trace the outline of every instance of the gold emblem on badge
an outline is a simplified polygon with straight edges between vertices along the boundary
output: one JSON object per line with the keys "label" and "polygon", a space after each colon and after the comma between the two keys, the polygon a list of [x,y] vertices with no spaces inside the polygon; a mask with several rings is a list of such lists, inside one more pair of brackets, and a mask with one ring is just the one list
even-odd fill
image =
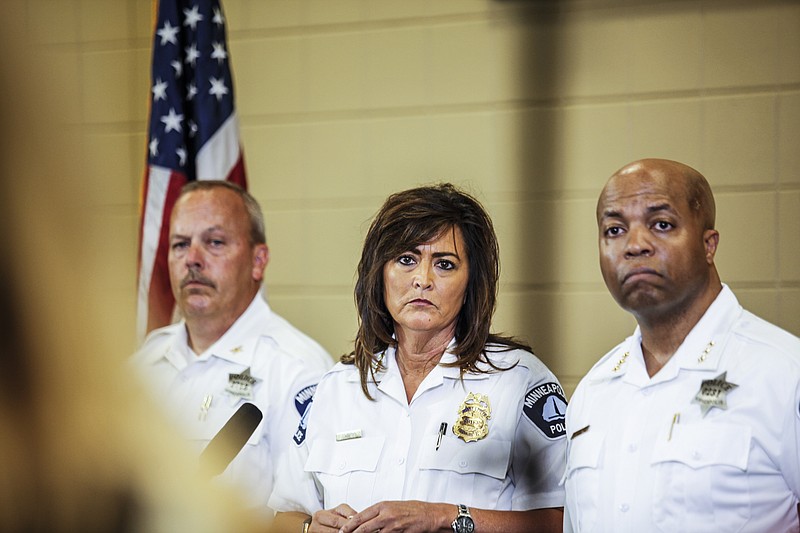
{"label": "gold emblem on badge", "polygon": [[476,441],[482,439],[488,435],[488,421],[491,417],[491,409],[488,396],[483,394],[470,392],[459,407],[457,420],[453,427],[453,433],[466,442]]}

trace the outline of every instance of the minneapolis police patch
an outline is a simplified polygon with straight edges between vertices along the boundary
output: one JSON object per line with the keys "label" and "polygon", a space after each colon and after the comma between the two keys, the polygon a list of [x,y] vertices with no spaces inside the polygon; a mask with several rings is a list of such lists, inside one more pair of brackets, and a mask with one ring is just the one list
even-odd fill
{"label": "minneapolis police patch", "polygon": [[307,420],[310,408],[317,385],[315,384],[305,388],[298,392],[294,399],[294,403],[300,417],[300,421],[298,427],[293,436],[293,439],[296,445],[300,446],[305,441],[307,426]]}
{"label": "minneapolis police patch", "polygon": [[566,433],[565,418],[567,404],[563,390],[558,383],[551,382],[536,386],[527,392],[523,406],[523,411],[528,420],[532,423],[549,439],[555,439],[563,437]]}

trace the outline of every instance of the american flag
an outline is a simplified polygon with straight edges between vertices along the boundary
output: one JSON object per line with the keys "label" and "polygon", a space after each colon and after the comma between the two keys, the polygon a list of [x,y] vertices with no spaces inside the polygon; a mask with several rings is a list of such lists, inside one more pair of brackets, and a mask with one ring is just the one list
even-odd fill
{"label": "american flag", "polygon": [[233,86],[226,40],[225,21],[219,0],[159,0],[157,4],[157,17],[153,44],[147,165],[142,187],[138,284],[137,332],[140,338],[149,331],[172,322],[174,302],[170,286],[167,263],[169,220],[173,204],[181,188],[187,181],[199,179],[226,179],[247,187],[233,96]]}

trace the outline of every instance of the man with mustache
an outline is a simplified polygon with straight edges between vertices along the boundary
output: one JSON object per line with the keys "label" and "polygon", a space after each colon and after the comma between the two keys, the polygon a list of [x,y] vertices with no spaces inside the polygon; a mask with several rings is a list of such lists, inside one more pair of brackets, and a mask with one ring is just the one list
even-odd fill
{"label": "man with mustache", "polygon": [[715,203],[709,184],[696,170],[675,161],[646,159],[626,165],[611,177],[599,197],[597,212],[601,272],[609,291],[620,306],[634,316],[638,324],[634,334],[604,356],[579,384],[567,410],[567,451],[565,531],[797,532],[800,494],[800,339],[742,309],[730,288],[721,282],[714,262],[720,235],[715,228]]}
{"label": "man with mustache", "polygon": [[182,318],[179,322],[152,332],[133,359],[146,381],[155,389],[156,397],[178,423],[179,427],[200,452],[244,403],[252,403],[261,411],[263,418],[247,441],[225,469],[221,478],[245,489],[246,496],[253,505],[266,508],[273,484],[273,468],[287,447],[301,444],[305,436],[303,420],[319,378],[332,364],[332,359],[322,347],[271,310],[260,291],[269,256],[261,210],[255,199],[240,187],[227,181],[192,181],[183,188],[173,208],[170,225],[168,263],[173,294]]}

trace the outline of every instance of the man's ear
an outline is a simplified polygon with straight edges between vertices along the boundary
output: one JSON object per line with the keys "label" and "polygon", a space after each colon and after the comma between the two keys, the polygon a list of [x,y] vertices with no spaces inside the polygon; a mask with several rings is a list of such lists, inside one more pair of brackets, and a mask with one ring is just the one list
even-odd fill
{"label": "man's ear", "polygon": [[708,229],[704,231],[703,238],[704,245],[706,253],[706,260],[709,265],[714,265],[714,259],[717,249],[719,241],[719,231],[712,229]]}
{"label": "man's ear", "polygon": [[265,270],[269,261],[269,247],[265,244],[258,244],[254,246],[253,253],[253,266],[252,275],[254,280],[259,282],[263,280]]}

